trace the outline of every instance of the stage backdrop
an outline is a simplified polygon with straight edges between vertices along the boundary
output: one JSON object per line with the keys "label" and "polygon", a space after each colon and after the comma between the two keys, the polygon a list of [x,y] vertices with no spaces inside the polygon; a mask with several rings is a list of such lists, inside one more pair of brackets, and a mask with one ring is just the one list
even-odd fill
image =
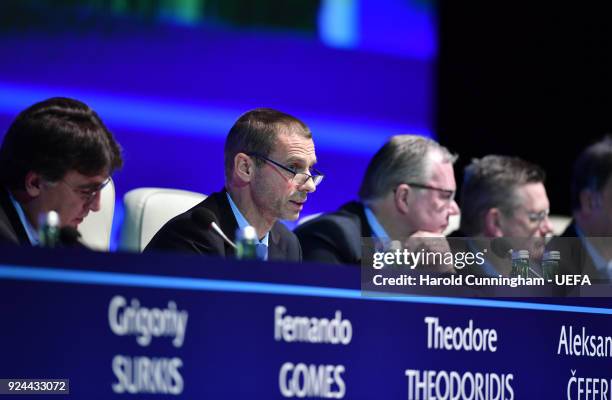
{"label": "stage backdrop", "polygon": [[148,186],[177,188],[209,193],[223,187],[223,140],[235,120],[245,111],[257,107],[273,107],[301,118],[312,128],[321,171],[328,177],[310,198],[303,214],[332,210],[355,196],[368,160],[390,135],[404,133],[432,135],[433,79],[437,49],[434,5],[427,1],[384,0],[375,2],[363,0],[294,1],[289,8],[284,1],[262,0],[248,2],[230,1],[146,2],[141,3],[85,1],[48,1],[0,4],[0,55],[0,137],[18,112],[34,102],[56,95],[80,98],[97,110],[124,148],[125,168],[115,176],[118,198],[131,189]]}

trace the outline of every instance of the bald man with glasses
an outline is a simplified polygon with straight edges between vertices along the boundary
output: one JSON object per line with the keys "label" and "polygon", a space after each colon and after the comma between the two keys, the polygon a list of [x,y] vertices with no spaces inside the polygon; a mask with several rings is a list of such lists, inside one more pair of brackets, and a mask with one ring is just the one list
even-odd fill
{"label": "bald man with glasses", "polygon": [[314,192],[323,179],[323,175],[313,167],[317,161],[311,132],[303,122],[292,116],[272,109],[260,108],[244,113],[232,127],[226,140],[224,153],[225,167],[225,187],[221,192],[214,193],[193,208],[166,223],[146,247],[145,251],[164,250],[229,257],[234,256],[236,250],[217,233],[196,217],[204,210],[215,219],[223,232],[233,241],[238,228],[254,226],[257,238],[258,257],[264,260],[302,261],[302,253],[298,238],[278,220],[297,220],[310,193]]}
{"label": "bald man with glasses", "polygon": [[459,208],[454,200],[456,187],[453,164],[456,159],[447,149],[431,139],[413,135],[398,135],[393,137],[374,155],[367,168],[359,193],[359,200],[348,203],[335,212],[322,215],[297,227],[295,231],[301,242],[305,260],[325,263],[362,265],[363,238],[375,238],[384,241],[388,239],[404,241],[417,238],[441,238],[449,222],[449,216],[459,214]]}

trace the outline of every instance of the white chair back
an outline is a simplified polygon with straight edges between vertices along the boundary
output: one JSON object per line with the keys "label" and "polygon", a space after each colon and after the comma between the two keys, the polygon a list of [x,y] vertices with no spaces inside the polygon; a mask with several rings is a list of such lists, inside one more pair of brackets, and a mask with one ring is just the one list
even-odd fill
{"label": "white chair back", "polygon": [[138,188],[127,193],[124,197],[124,208],[125,212],[119,247],[122,250],[141,252],[160,228],[172,218],[188,210],[208,197],[200,193],[176,189],[154,188]]}
{"label": "white chair back", "polygon": [[553,235],[557,236],[561,235],[570,224],[572,219],[570,216],[558,215],[550,215],[549,217],[553,230]]}

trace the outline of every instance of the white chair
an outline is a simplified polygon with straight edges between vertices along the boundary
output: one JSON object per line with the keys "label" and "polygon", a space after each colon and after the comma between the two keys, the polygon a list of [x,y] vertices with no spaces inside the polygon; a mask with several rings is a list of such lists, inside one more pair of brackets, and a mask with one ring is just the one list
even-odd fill
{"label": "white chair", "polygon": [[449,216],[449,223],[447,227],[444,231],[443,234],[446,236],[455,231],[459,229],[460,225],[460,214],[456,214],[458,215],[453,215]]}
{"label": "white chair", "polygon": [[102,190],[100,194],[100,201],[101,209],[96,212],[90,212],[86,218],[79,225],[77,229],[81,235],[81,240],[89,247],[95,250],[102,251],[109,251],[115,204],[115,193],[114,182],[111,180]]}
{"label": "white chair", "polygon": [[200,193],[175,189],[153,188],[138,188],[127,193],[124,197],[124,208],[125,212],[122,227],[119,249],[136,252],[141,252],[160,228],[172,218],[188,210],[208,197]]}
{"label": "white chair", "polygon": [[562,234],[569,225],[571,223],[572,217],[568,216],[560,215],[550,215],[549,217],[553,230],[552,235],[558,236]]}

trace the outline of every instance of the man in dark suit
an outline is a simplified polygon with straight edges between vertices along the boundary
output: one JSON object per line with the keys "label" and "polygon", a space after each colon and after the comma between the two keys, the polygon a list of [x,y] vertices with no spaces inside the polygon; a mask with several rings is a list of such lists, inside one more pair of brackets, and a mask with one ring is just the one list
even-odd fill
{"label": "man in dark suit", "polygon": [[39,244],[38,229],[40,215],[53,211],[57,212],[62,227],[76,228],[90,212],[100,210],[100,191],[110,180],[111,173],[122,165],[120,147],[96,113],[83,102],[66,98],[52,98],[33,105],[19,114],[6,133],[0,148],[0,242],[30,246]]}
{"label": "man in dark suit", "polygon": [[234,249],[201,218],[202,210],[208,210],[226,235],[233,241],[237,229],[251,225],[256,231],[260,259],[300,261],[303,255],[296,236],[280,223],[278,219],[297,220],[309,193],[314,192],[324,176],[312,167],[317,162],[311,132],[305,124],[296,118],[275,110],[262,108],[250,111],[242,115],[231,129],[226,140],[224,153],[226,189],[213,194],[196,206],[165,224],[146,247],[144,251],[167,250],[223,256],[234,256]]}
{"label": "man in dark suit", "polygon": [[423,137],[411,135],[399,135],[391,138],[375,155],[368,165],[359,194],[360,200],[348,203],[335,212],[323,215],[297,227],[295,231],[303,248],[305,260],[334,264],[349,264],[360,265],[362,261],[362,238],[394,239],[419,238],[440,238],[448,224],[449,216],[458,214],[459,210],[454,198],[456,188],[453,166],[456,157],[445,148],[434,141]]}
{"label": "man in dark suit", "polygon": [[585,274],[595,279],[612,279],[612,137],[608,136],[586,148],[580,155],[574,164],[571,189],[571,196],[573,212],[573,221],[561,236],[552,240],[548,248],[561,251],[561,272],[567,274]]}

